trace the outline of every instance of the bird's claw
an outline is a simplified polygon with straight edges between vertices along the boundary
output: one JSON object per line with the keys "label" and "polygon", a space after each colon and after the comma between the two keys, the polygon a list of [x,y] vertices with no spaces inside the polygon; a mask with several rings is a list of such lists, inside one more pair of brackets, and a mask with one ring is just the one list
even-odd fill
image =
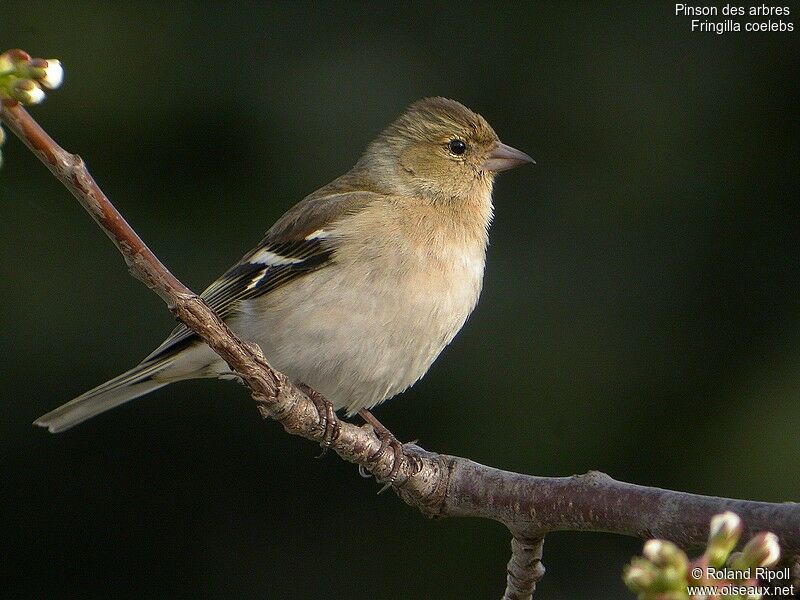
{"label": "bird's claw", "polygon": [[338,438],[340,431],[340,425],[339,420],[331,403],[318,392],[306,385],[302,385],[303,390],[313,403],[318,413],[319,425],[323,432],[322,438],[320,444],[322,451],[316,458],[322,458],[328,452],[334,441]]}
{"label": "bird's claw", "polygon": [[381,494],[394,485],[405,459],[402,443],[365,408],[358,412],[363,419],[372,426],[373,430],[380,441],[380,445],[378,449],[367,457],[368,462],[375,462],[379,461],[387,450],[391,449],[394,454],[393,464],[386,482],[377,494]]}

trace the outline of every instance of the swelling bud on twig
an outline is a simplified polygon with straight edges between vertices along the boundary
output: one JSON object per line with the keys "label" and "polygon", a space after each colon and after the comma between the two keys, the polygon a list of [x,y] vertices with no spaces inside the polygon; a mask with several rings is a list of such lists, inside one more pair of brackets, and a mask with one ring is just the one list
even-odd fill
{"label": "swelling bud on twig", "polygon": [[778,538],[774,533],[768,532],[760,532],[749,541],[731,564],[734,569],[742,569],[764,567],[768,568],[774,566],[780,558],[781,551]]}
{"label": "swelling bud on twig", "polygon": [[[13,49],[0,54],[0,102],[10,105],[18,103],[25,105],[32,105],[41,103],[45,98],[46,94],[43,88],[54,89],[60,86],[63,81],[64,73],[63,66],[59,60],[51,59],[32,58],[28,53],[18,49]],[[0,147],[5,140],[4,130],[0,126]],[[2,152],[0,152],[0,167],[2,167],[3,159]]]}
{"label": "swelling bud on twig", "polygon": [[669,598],[686,599],[686,587],[688,560],[684,553],[673,544],[662,540],[650,540],[645,545],[643,552],[645,558],[635,557],[623,572],[623,580],[630,590],[636,593],[641,600],[665,599]]}
{"label": "swelling bud on twig", "polygon": [[630,565],[626,566],[623,572],[623,580],[627,587],[635,593],[643,593],[648,591],[652,586],[657,576],[657,570],[650,562],[638,557],[632,560]]}
{"label": "swelling bud on twig", "polygon": [[[739,553],[731,554],[741,535],[743,527],[741,519],[733,512],[726,512],[713,517],[710,521],[708,547],[702,556],[691,561],[683,551],[673,543],[665,540],[651,539],[645,543],[642,551],[643,557],[634,557],[623,573],[623,580],[630,590],[637,594],[639,600],[704,600],[711,597],[698,592],[694,595],[689,595],[690,585],[707,585],[710,581],[722,589],[734,590],[733,584],[740,583],[735,577],[726,573],[744,572],[753,568],[774,566],[780,558],[780,547],[778,537],[772,532],[762,532],[753,537]],[[742,595],[716,595],[712,598],[742,599]],[[755,600],[761,598],[762,594],[756,590],[746,598]]]}
{"label": "swelling bud on twig", "polygon": [[11,97],[23,104],[39,104],[44,100],[45,96],[44,92],[35,81],[28,79],[20,79],[15,82],[11,91]]}
{"label": "swelling bud on twig", "polygon": [[31,78],[35,80],[43,87],[50,90],[58,88],[63,81],[64,72],[63,67],[59,61],[55,59],[33,59],[30,63],[30,72]]}
{"label": "swelling bud on twig", "polygon": [[643,549],[643,555],[657,567],[670,567],[685,574],[688,565],[688,559],[685,553],[673,543],[668,541],[656,539],[651,539],[646,542]]}
{"label": "swelling bud on twig", "polygon": [[0,77],[13,73],[15,69],[14,63],[9,53],[7,52],[0,55]]}
{"label": "swelling bud on twig", "polygon": [[0,54],[0,100],[13,103],[18,102],[28,105],[41,103],[45,97],[44,89],[54,89],[60,86],[63,81],[64,71],[60,61],[53,59],[33,59],[26,53],[20,50],[10,50]]}
{"label": "swelling bud on twig", "polygon": [[704,554],[708,562],[709,566],[717,568],[724,565],[738,541],[741,535],[742,529],[742,523],[740,518],[734,513],[729,511],[724,513],[716,515],[711,519],[708,544],[706,551]]}

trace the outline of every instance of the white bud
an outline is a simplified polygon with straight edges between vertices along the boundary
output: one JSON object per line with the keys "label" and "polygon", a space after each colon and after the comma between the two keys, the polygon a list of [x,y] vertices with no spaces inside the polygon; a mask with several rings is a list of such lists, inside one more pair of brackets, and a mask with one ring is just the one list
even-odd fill
{"label": "white bud", "polygon": [[47,65],[45,69],[45,76],[39,79],[40,84],[49,89],[55,89],[59,87],[63,81],[64,73],[63,67],[59,60],[53,59],[46,59]]}
{"label": "white bud", "polygon": [[781,555],[781,551],[778,537],[773,533],[769,532],[766,537],[767,537],[765,544],[767,548],[767,556],[762,565],[765,567],[773,567],[779,560]]}
{"label": "white bud", "polygon": [[3,75],[14,72],[15,68],[14,63],[8,53],[0,54],[0,75]]}
{"label": "white bud", "polygon": [[721,535],[725,538],[729,538],[735,535],[737,539],[741,532],[742,524],[740,517],[732,512],[728,511],[714,516],[711,520],[709,538],[716,538]]}
{"label": "white bud", "polygon": [[646,541],[643,547],[643,556],[652,562],[657,563],[661,557],[663,548],[663,542],[658,539],[651,539]]}
{"label": "white bud", "polygon": [[724,513],[716,515],[711,519],[708,544],[704,554],[710,566],[717,568],[725,564],[731,552],[738,542],[742,529],[742,520],[734,513],[729,511]]}
{"label": "white bud", "polygon": [[19,80],[14,87],[13,95],[17,100],[23,104],[37,104],[42,102],[45,98],[45,94],[43,90],[31,80]]}
{"label": "white bud", "polygon": [[653,584],[657,575],[657,570],[651,565],[640,559],[634,559],[634,561],[624,569],[623,576],[624,583],[634,592],[643,592],[649,589]]}
{"label": "white bud", "polygon": [[733,569],[743,569],[763,567],[769,568],[775,565],[780,558],[781,551],[779,541],[776,535],[770,532],[760,532],[753,537],[744,547],[735,559],[730,564]]}

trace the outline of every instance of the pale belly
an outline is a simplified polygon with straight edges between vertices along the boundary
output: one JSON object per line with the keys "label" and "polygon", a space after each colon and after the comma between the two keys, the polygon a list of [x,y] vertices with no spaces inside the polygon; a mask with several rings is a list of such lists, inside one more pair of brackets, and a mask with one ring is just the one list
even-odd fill
{"label": "pale belly", "polygon": [[435,359],[461,328],[474,307],[480,293],[483,270],[483,248],[444,272],[438,268],[434,277],[427,268],[400,275],[396,272],[378,274],[348,270],[346,277],[340,267],[334,265],[302,277],[284,286],[280,291],[242,307],[242,314],[231,326],[245,337],[259,344],[271,365],[297,382],[306,383],[324,395],[338,409],[345,409],[350,413],[374,406],[406,389],[424,375]]}

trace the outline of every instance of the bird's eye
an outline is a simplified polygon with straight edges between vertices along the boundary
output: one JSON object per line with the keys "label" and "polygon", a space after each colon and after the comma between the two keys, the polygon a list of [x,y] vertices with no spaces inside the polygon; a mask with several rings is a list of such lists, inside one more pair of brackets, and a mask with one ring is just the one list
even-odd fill
{"label": "bird's eye", "polygon": [[465,152],[467,147],[465,141],[458,139],[452,139],[447,145],[450,152],[455,155],[461,155]]}

